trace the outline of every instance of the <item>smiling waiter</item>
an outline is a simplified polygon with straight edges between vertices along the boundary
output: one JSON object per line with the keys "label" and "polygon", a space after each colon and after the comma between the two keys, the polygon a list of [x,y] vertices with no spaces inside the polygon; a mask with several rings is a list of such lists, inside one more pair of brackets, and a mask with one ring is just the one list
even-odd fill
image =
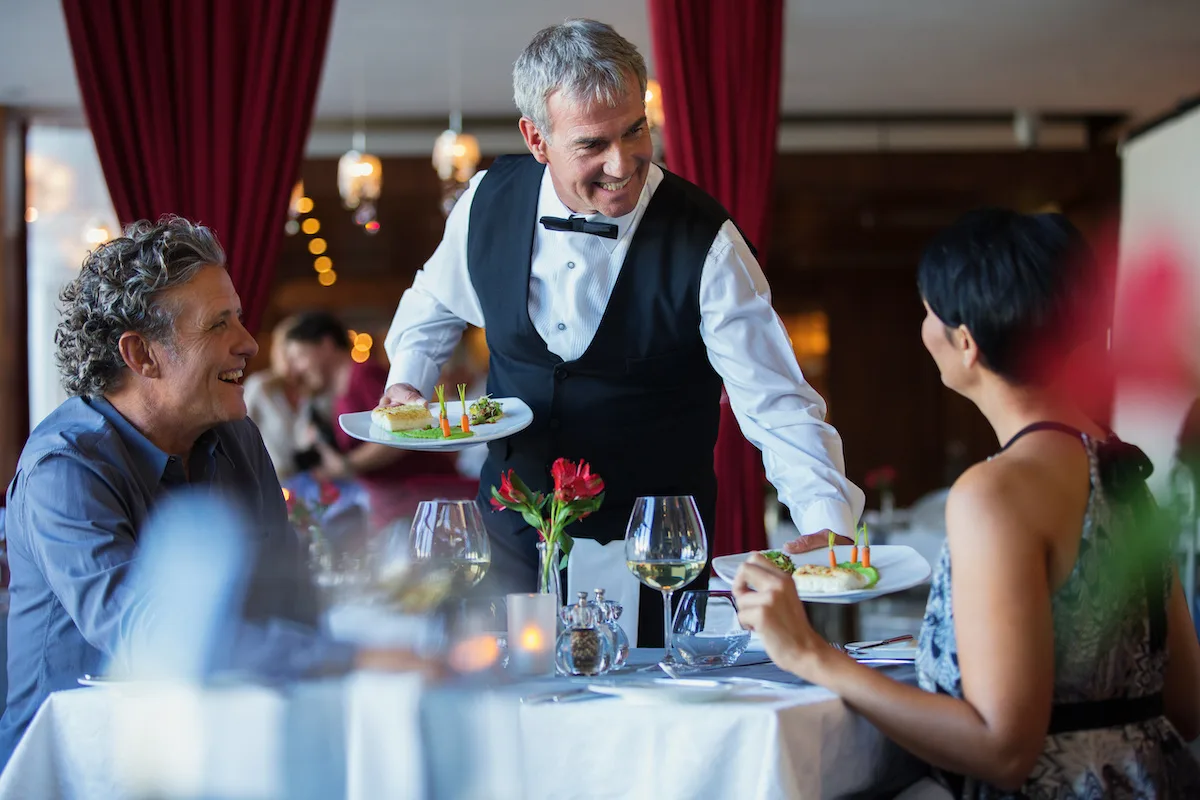
{"label": "smiling waiter", "polygon": [[[482,498],[510,467],[536,491],[551,488],[550,466],[557,457],[587,460],[607,484],[602,509],[569,529],[578,546],[572,556],[571,591],[602,585],[614,593],[609,565],[625,566],[621,541],[637,495],[693,495],[712,540],[716,491],[713,461],[723,383],[744,435],[763,451],[766,471],[802,532],[850,534],[863,506],[863,493],[845,478],[840,437],[824,420],[825,402],[803,379],[784,327],[772,308],[768,286],[751,250],[726,211],[704,191],[651,163],[652,145],[645,112],[646,67],[636,48],[607,25],[589,20],[573,20],[541,30],[513,65],[514,94],[528,155],[498,157],[490,169],[476,175],[448,218],[443,240],[400,302],[385,345],[392,364],[383,404],[426,399],[467,323],[485,328],[490,355],[488,390],[494,397],[519,397],[533,409],[533,425],[511,438],[491,442],[482,477]],[[531,591],[535,585],[537,535],[517,513],[487,514],[493,557],[489,591]],[[641,605],[638,645],[661,645],[663,634],[656,592]]]}

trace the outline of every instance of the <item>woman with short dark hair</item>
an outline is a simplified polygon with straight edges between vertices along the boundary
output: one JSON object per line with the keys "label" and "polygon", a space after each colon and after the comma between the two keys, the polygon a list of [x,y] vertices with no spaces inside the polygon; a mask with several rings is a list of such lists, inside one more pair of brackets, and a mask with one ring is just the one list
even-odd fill
{"label": "woman with short dark hair", "polygon": [[1096,424],[1054,383],[1071,353],[1098,332],[1089,328],[1099,284],[1096,266],[1078,231],[1060,215],[1025,215],[994,209],[971,213],[933,240],[919,266],[919,285],[927,313],[920,333],[946,385],[975,403],[1004,444],[996,455],[964,472],[949,492],[946,542],[936,568],[918,647],[919,689],[893,680],[830,648],[810,627],[791,580],[759,557],[751,557],[734,581],[742,622],[759,633],[777,664],[833,691],[900,745],[933,766],[938,780],[962,798],[1200,797],[1200,768],[1183,741],[1200,735],[1200,646],[1164,542],[1152,535],[1153,503],[1143,481],[1150,468],[1145,456]]}

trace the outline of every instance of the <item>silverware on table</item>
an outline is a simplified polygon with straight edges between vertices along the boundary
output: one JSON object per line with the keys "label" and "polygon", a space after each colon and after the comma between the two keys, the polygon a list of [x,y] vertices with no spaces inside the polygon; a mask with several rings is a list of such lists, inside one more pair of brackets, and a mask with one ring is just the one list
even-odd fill
{"label": "silverware on table", "polygon": [[590,691],[589,687],[576,687],[578,688],[565,689],[545,692],[522,697],[520,702],[525,705],[529,705],[551,703],[558,704],[578,702],[604,698],[613,696]]}
{"label": "silverware on table", "polygon": [[579,688],[562,689],[554,690],[525,696],[521,698],[521,704],[535,704],[552,702],[556,703],[565,701],[573,697],[591,693],[586,687],[577,687]]}
{"label": "silverware on table", "polygon": [[890,638],[863,645],[851,646],[847,645],[844,649],[848,652],[859,652],[869,649],[912,640],[916,638],[911,634],[904,635]]}

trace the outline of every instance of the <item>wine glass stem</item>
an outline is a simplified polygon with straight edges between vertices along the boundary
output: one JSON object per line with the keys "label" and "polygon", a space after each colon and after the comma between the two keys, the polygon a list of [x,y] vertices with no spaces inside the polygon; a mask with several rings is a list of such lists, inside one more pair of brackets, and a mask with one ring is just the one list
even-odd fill
{"label": "wine glass stem", "polygon": [[662,591],[664,602],[664,642],[665,650],[664,661],[668,663],[673,663],[672,646],[672,631],[671,604],[670,600],[672,592],[669,590]]}

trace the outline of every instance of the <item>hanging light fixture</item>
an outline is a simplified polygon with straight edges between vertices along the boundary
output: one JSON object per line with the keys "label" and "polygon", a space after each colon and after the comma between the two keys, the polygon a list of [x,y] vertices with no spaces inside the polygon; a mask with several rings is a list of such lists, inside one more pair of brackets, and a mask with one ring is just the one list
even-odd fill
{"label": "hanging light fixture", "polygon": [[354,212],[353,217],[355,223],[363,227],[369,233],[377,232],[376,204],[381,194],[383,178],[382,165],[379,158],[366,152],[365,113],[366,96],[365,89],[365,54],[361,54],[359,81],[356,102],[356,126],[351,148],[340,159],[338,165],[338,186],[345,208]]}
{"label": "hanging light fixture", "polygon": [[345,207],[354,211],[354,220],[357,225],[364,225],[376,219],[376,211],[375,204],[380,197],[382,186],[382,165],[378,157],[365,152],[365,135],[360,131],[355,133],[353,147],[340,158],[338,166],[338,188]]}
{"label": "hanging light fixture", "polygon": [[288,211],[288,218],[285,224],[285,233],[289,236],[295,235],[300,229],[298,218],[309,210],[311,210],[311,200],[305,196],[303,180],[299,180],[294,186],[289,200]]}
{"label": "hanging light fixture", "polygon": [[456,202],[465,190],[471,178],[475,173],[480,157],[480,148],[475,136],[461,133],[461,115],[457,111],[452,114],[450,127],[437,137],[434,145],[432,163],[443,184],[442,200],[441,204],[443,213],[448,215]]}
{"label": "hanging light fixture", "polygon": [[452,9],[453,22],[450,27],[449,66],[448,73],[451,110],[449,128],[441,133],[435,141],[432,156],[432,163],[443,184],[441,207],[444,215],[448,215],[476,171],[480,158],[480,146],[475,136],[462,133],[461,92],[461,53],[457,3]]}

